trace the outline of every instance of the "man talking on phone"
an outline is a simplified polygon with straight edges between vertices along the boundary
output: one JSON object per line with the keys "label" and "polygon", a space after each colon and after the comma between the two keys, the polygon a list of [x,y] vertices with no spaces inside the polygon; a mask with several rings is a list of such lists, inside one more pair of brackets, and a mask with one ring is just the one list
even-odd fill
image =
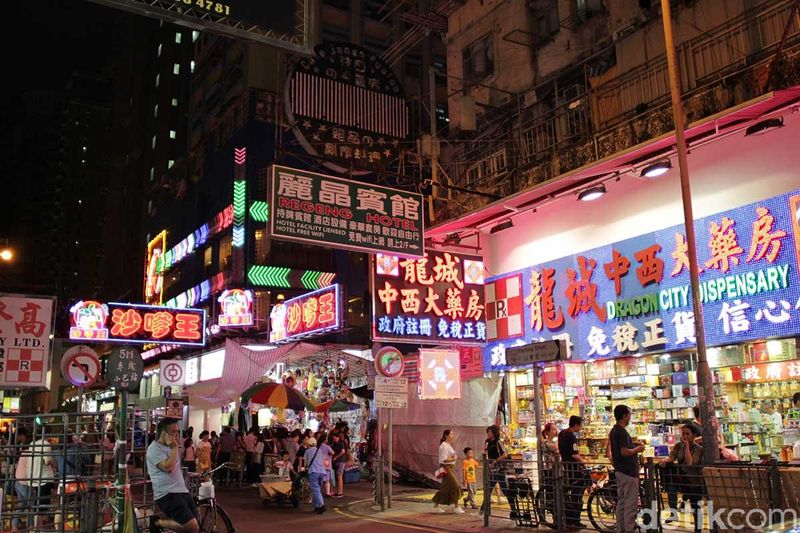
{"label": "man talking on phone", "polygon": [[151,481],[156,505],[166,518],[151,517],[150,532],[157,533],[164,529],[172,530],[178,533],[197,533],[199,529],[196,507],[184,481],[178,447],[179,432],[178,423],[175,419],[164,419],[159,422],[156,430],[157,438],[149,445],[146,455],[147,468]]}

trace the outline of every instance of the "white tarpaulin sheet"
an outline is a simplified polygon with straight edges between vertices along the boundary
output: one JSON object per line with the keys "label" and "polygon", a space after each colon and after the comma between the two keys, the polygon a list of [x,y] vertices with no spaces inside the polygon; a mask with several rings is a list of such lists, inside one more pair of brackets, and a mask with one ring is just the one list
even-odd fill
{"label": "white tarpaulin sheet", "polygon": [[460,471],[464,448],[468,446],[473,448],[478,458],[483,451],[483,444],[486,438],[486,428],[495,423],[497,409],[503,381],[499,378],[481,378],[462,383],[462,397],[458,400],[420,400],[416,392],[417,383],[410,383],[408,409],[395,409],[393,413],[394,436],[393,461],[414,471],[432,477],[437,466],[438,448],[442,432],[446,429],[452,429],[456,435],[455,448],[459,458],[455,467]]}

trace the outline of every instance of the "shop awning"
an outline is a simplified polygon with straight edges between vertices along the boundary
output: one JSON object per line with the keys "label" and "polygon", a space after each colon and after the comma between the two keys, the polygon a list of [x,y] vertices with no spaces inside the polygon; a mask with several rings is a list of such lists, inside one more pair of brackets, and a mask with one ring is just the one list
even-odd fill
{"label": "shop awning", "polygon": [[[676,141],[673,132],[640,144],[629,149],[559,176],[454,219],[427,229],[425,233],[426,238],[442,238],[453,233],[479,228],[511,216],[521,210],[533,208],[542,201],[585,187],[601,178],[631,170],[632,166],[666,154],[671,151]],[[686,132],[687,144],[716,139],[747,126],[765,116],[800,102],[800,85],[788,89],[767,93],[759,97],[689,125]]]}
{"label": "shop awning", "polygon": [[223,405],[237,400],[243,391],[260,380],[269,369],[277,363],[296,364],[302,362],[307,364],[320,363],[334,359],[346,359],[351,367],[351,375],[365,377],[369,361],[344,351],[349,346],[323,345],[299,342],[276,346],[266,345],[259,349],[252,345],[248,348],[231,339],[225,339],[225,358],[222,376],[216,383],[216,387],[206,393],[200,392],[194,395],[203,401],[215,405]]}

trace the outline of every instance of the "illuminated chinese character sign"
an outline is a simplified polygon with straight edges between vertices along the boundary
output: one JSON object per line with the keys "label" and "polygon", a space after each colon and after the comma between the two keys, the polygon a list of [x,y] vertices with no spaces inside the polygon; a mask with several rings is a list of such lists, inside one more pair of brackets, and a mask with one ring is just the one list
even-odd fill
{"label": "illuminated chinese character sign", "polygon": [[409,109],[400,80],[396,76],[392,68],[373,52],[353,44],[326,42],[316,46],[314,57],[301,59],[292,66],[285,90],[286,111],[298,141],[309,154],[323,156],[326,166],[342,174],[353,166],[358,168],[371,167],[384,170],[396,162],[408,145],[409,129]]}
{"label": "illuminated chinese character sign", "polygon": [[[548,339],[563,339],[570,348],[574,361],[688,349],[696,345],[685,233],[682,225],[625,240],[578,254],[487,279],[487,316],[494,302],[501,300],[506,324],[489,329],[483,356],[485,370],[508,370],[505,353],[507,347]],[[800,190],[717,214],[696,221],[701,290],[707,343],[710,347],[767,338],[800,334],[800,277],[798,273],[798,252],[800,241]]]}
{"label": "illuminated chinese character sign", "polygon": [[48,375],[52,352],[53,318],[55,299],[46,297],[29,297],[24,295],[0,294],[0,389],[41,388],[49,388]]}
{"label": "illuminated chinese character sign", "polygon": [[328,287],[297,297],[275,305],[270,314],[271,327],[270,336],[270,342],[285,342],[302,338],[316,336],[338,330],[343,327],[341,286],[337,283]]}
{"label": "illuminated chinese character sign", "polygon": [[461,397],[461,373],[460,356],[458,350],[442,350],[420,349],[420,398],[424,400],[434,399],[438,400],[447,399],[457,399]]}
{"label": "illuminated chinese character sign", "polygon": [[423,198],[420,194],[273,165],[271,199],[275,214],[270,218],[272,235],[277,238],[337,248],[366,252],[389,252],[409,256],[421,256],[423,252]]}
{"label": "illuminated chinese character sign", "polygon": [[146,303],[151,304],[158,305],[162,303],[163,293],[163,269],[161,268],[166,250],[166,231],[161,231],[158,235],[149,242],[147,247],[145,261],[144,286],[144,298]]}
{"label": "illuminated chinese character sign", "polygon": [[372,299],[373,313],[373,339],[396,342],[421,343],[432,341],[451,344],[483,344],[487,338],[487,311],[485,303],[483,280],[484,268],[481,258],[431,250],[419,259],[377,254],[371,267],[373,283]]}
{"label": "illuminated chinese character sign", "polygon": [[78,301],[70,310],[71,316],[70,339],[83,341],[200,346],[205,345],[205,311],[201,309],[182,309],[123,303],[102,303],[95,301]]}
{"label": "illuminated chinese character sign", "polygon": [[220,304],[220,313],[218,317],[218,325],[224,327],[240,327],[253,325],[253,298],[252,291],[240,289],[228,289],[223,291],[218,300]]}

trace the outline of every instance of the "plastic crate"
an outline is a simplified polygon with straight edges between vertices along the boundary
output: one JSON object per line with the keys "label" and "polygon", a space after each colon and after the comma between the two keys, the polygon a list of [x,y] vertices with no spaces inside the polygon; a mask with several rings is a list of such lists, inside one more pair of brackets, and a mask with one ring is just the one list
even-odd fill
{"label": "plastic crate", "polygon": [[351,471],[345,471],[343,475],[343,479],[344,483],[348,484],[357,483],[360,481],[360,470],[353,470]]}

